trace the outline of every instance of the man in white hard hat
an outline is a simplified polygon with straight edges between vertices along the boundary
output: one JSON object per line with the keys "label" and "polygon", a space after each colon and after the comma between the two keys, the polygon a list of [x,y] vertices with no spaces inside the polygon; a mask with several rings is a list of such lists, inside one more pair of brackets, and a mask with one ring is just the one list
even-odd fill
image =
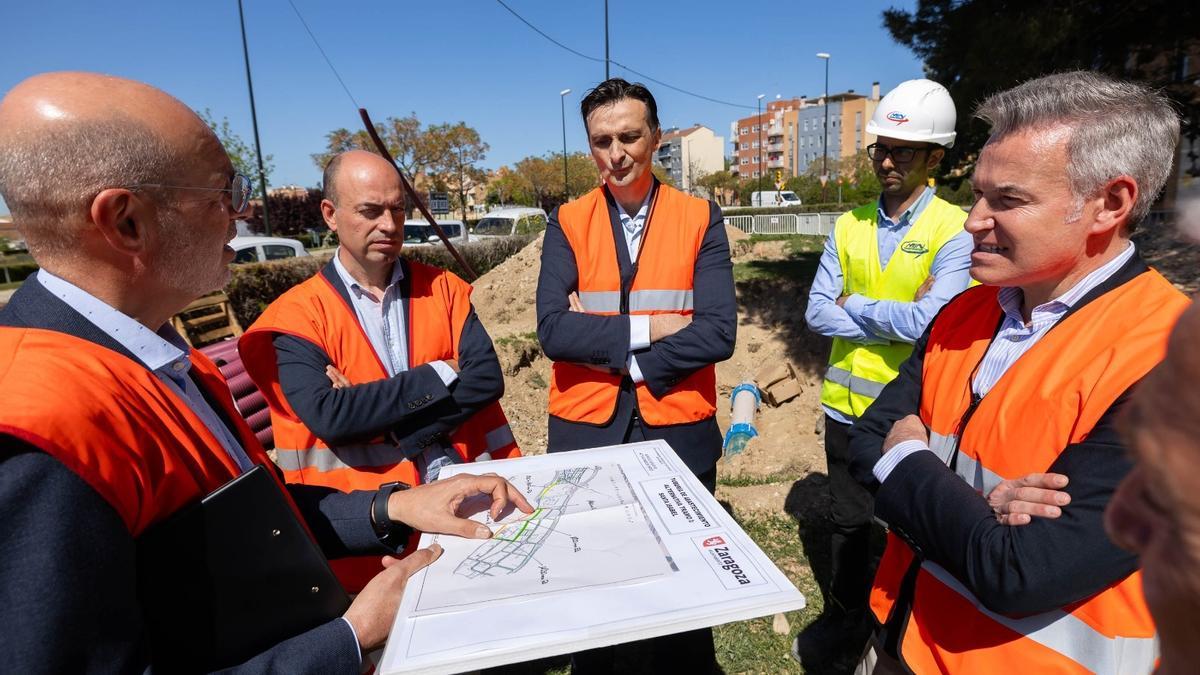
{"label": "man in white hard hat", "polygon": [[956,109],[947,89],[934,81],[920,79],[903,82],[881,100],[866,130],[879,138],[866,149],[881,184],[880,199],[841,215],[828,239],[810,293],[805,318],[811,330],[834,339],[821,397],[825,418],[825,439],[831,506],[831,572],[823,615],[795,638],[793,655],[809,664],[824,657],[857,654],[869,634],[865,610],[876,556],[871,553],[872,500],[867,490],[852,479],[848,470],[847,432],[896,373],[935,314],[950,299],[968,286],[972,240],[963,230],[965,211],[936,197],[928,176],[955,140]]}

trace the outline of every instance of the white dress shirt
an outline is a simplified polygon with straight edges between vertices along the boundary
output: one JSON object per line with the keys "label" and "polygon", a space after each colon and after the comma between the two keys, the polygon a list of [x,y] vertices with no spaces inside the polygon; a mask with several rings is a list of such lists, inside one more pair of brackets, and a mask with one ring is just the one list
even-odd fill
{"label": "white dress shirt", "polygon": [[[380,299],[353,278],[340,260],[340,247],[333,257],[333,265],[342,282],[349,291],[352,305],[358,320],[371,345],[391,378],[410,369],[403,299],[400,295],[403,267],[398,261],[393,264],[392,275]],[[415,461],[425,483],[435,480],[442,466],[452,464],[454,460],[441,444],[433,443]],[[447,387],[457,380],[457,373],[444,361],[439,360],[429,363]]]}
{"label": "white dress shirt", "polygon": [[[635,263],[639,252],[650,203],[652,190],[645,198],[639,210],[634,216],[630,216],[618,202],[617,209],[625,238],[630,261]],[[630,315],[630,342],[627,366],[632,380],[635,384],[643,382],[644,378],[637,363],[634,351],[650,347],[650,315]]]}
{"label": "white dress shirt", "polygon": [[132,354],[163,383],[182,399],[200,419],[241,471],[250,470],[252,464],[240,442],[222,421],[189,375],[192,365],[189,355],[190,348],[168,321],[155,332],[77,286],[43,269],[36,273],[37,281]]}
{"label": "white dress shirt", "polygon": [[[1020,288],[1006,287],[999,290],[997,299],[1005,316],[999,330],[989,346],[972,382],[972,391],[978,397],[984,397],[1009,368],[1030,349],[1084,296],[1109,278],[1125,265],[1135,255],[1135,246],[1131,243],[1124,251],[1112,260],[1090,273],[1063,294],[1032,309],[1030,322],[1026,323],[1022,315],[1023,294]],[[882,483],[902,460],[913,453],[931,450],[926,442],[912,440],[899,443],[881,457],[872,470],[876,479]]]}

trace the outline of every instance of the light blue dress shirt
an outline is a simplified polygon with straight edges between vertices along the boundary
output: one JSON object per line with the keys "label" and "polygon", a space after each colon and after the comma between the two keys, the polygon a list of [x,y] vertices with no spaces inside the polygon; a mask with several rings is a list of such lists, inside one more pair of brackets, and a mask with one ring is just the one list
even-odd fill
{"label": "light blue dress shirt", "polygon": [[[342,282],[349,291],[352,305],[359,323],[390,378],[409,369],[409,359],[403,298],[400,294],[400,284],[403,279],[403,266],[398,262],[394,263],[390,280],[384,290],[382,298],[378,298],[351,276],[341,261],[339,248],[333,257],[334,268]],[[429,446],[416,460],[417,467],[426,483],[435,480],[442,466],[453,463],[453,459],[443,446],[435,443]],[[444,361],[439,360],[429,363],[447,387],[457,380],[457,373]]]}
{"label": "light blue dress shirt", "polygon": [[[220,419],[189,375],[192,364],[189,355],[190,348],[169,322],[154,333],[145,326],[71,283],[44,270],[36,272],[37,281],[132,354],[187,404],[214,436],[241,471],[247,471],[253,466],[240,442]],[[356,631],[348,619],[341,617],[349,628],[361,661],[361,652]]]}
{"label": "light blue dress shirt", "polygon": [[168,322],[155,332],[75,285],[43,269],[37,272],[37,281],[132,354],[161,381],[184,401],[187,406],[199,417],[241,471],[249,470],[253,466],[239,441],[209,404],[189,374],[192,364],[189,357],[189,346]]}
{"label": "light blue dress shirt", "polygon": [[[1030,322],[1026,323],[1022,315],[1023,294],[1020,288],[1006,287],[999,290],[997,299],[1005,316],[999,330],[989,346],[972,382],[972,391],[977,397],[985,396],[1002,376],[1021,356],[1032,348],[1079,300],[1122,268],[1135,255],[1135,247],[1131,242],[1127,249],[1110,261],[1086,276],[1065,293],[1032,309]],[[926,442],[913,440],[898,443],[878,461],[873,469],[874,476],[882,483],[902,460],[914,453],[931,449]]]}
{"label": "light blue dress shirt", "polygon": [[[637,214],[630,216],[618,202],[617,209],[631,263],[636,261],[642,240],[642,236],[648,214],[651,193],[647,194]],[[650,317],[646,315],[630,315],[630,352],[627,362],[627,368],[634,383],[642,383],[644,379],[633,352],[650,347]]]}
{"label": "light blue dress shirt", "polygon": [[[836,304],[844,289],[844,280],[834,232],[827,237],[820,264],[811,287],[805,318],[812,331],[830,337],[838,337],[862,344],[914,343],[922,335],[928,324],[944,304],[967,287],[971,280],[969,275],[970,255],[974,246],[972,237],[964,231],[954,237],[935,253],[929,273],[936,278],[930,290],[920,300],[907,302],[871,299],[859,294],[849,295],[841,308]],[[881,198],[877,204],[877,226],[876,235],[880,265],[885,268],[898,246],[935,196],[934,188],[926,187],[917,200],[894,220],[887,217]],[[826,413],[839,422],[851,424],[854,420],[832,408],[824,407]]]}

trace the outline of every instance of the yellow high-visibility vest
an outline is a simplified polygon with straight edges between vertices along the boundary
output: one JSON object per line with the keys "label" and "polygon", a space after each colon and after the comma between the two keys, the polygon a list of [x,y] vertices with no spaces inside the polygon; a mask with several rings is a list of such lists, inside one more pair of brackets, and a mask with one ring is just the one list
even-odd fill
{"label": "yellow high-visibility vest", "polygon": [[[843,275],[843,295],[859,294],[872,299],[911,302],[917,290],[928,277],[936,254],[944,245],[963,230],[966,214],[961,208],[934,197],[896,248],[885,270],[880,267],[877,236],[878,207],[876,203],[864,205],[842,215],[835,224],[834,236]],[[899,366],[912,352],[912,344],[894,341],[885,345],[864,345],[835,337],[821,395],[821,403],[854,418],[860,417],[888,383],[897,376]]]}

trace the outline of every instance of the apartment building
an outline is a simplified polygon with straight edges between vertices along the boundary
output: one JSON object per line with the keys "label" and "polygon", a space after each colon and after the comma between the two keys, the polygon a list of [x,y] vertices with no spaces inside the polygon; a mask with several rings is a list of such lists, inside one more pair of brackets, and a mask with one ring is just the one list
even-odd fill
{"label": "apartment building", "polygon": [[724,139],[703,125],[695,125],[685,129],[674,128],[665,130],[653,159],[654,163],[666,170],[676,185],[685,192],[695,193],[695,182],[702,176],[724,170]]}
{"label": "apartment building", "polygon": [[[814,161],[820,161],[827,143],[830,161],[855,154],[874,141],[874,137],[866,133],[866,125],[879,102],[879,83],[875,82],[869,97],[850,91],[810,100],[805,97],[770,102],[762,116],[755,115],[730,123],[733,140],[733,169],[742,177],[758,178],[761,158],[763,171],[770,177],[781,171],[783,178],[804,174]],[[827,106],[829,130],[826,140],[825,129]]]}

